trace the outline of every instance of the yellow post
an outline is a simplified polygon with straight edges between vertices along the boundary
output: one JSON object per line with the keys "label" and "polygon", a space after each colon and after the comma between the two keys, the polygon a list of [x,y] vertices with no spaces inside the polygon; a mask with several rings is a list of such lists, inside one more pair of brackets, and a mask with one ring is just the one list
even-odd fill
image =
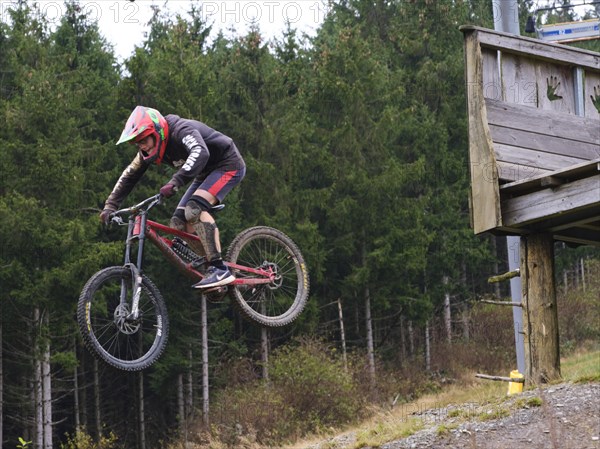
{"label": "yellow post", "polygon": [[[509,382],[508,390],[507,395],[511,395],[521,393],[523,390],[523,383],[522,381],[520,382]],[[522,379],[525,377],[517,370],[513,370],[510,374],[510,378],[513,379]]]}

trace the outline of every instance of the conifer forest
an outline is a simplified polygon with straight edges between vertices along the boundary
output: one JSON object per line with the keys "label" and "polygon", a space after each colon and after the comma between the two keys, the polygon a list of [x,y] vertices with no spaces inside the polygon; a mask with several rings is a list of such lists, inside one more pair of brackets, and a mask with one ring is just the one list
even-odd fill
{"label": "conifer forest", "polygon": [[[315,36],[303,35],[290,24],[280,36],[267,40],[256,25],[249,32],[215,31],[202,14],[202,2],[190,2],[187,14],[174,14],[157,4],[143,43],[121,62],[95,22],[75,0],[66,0],[60,21],[50,23],[35,1],[16,0],[2,5],[0,32],[0,447],[37,449],[243,447],[239,436],[253,434],[254,442],[278,447],[308,433],[351,422],[368,413],[368,405],[407,400],[450,381],[464,368],[506,375],[514,366],[512,311],[481,304],[480,299],[510,297],[508,283],[488,284],[488,277],[508,271],[506,238],[472,233],[469,220],[469,165],[463,39],[458,26],[468,24],[494,28],[490,0],[332,0]],[[168,347],[156,365],[139,372],[123,372],[96,360],[83,345],[76,318],[77,301],[86,279],[103,267],[123,264],[124,228],[102,225],[98,216],[116,180],[135,155],[135,146],[115,144],[128,117],[137,104],[201,121],[233,138],[247,163],[247,177],[229,196],[217,219],[224,250],[241,230],[262,224],[282,230],[299,245],[310,273],[310,297],[305,310],[292,325],[266,331],[242,318],[228,299],[208,305],[208,366],[210,398],[202,388],[201,302],[189,282],[152,247],[145,252],[145,269],[168,303],[170,326]],[[566,351],[585,340],[597,340],[599,249],[555,244],[561,323],[561,346]],[[175,170],[164,164],[151,167],[122,206],[130,206],[156,193]],[[152,219],[167,224],[179,198],[170,198],[155,209]],[[520,2],[521,30],[536,1]],[[566,9],[549,14],[546,20],[562,20],[571,13]],[[600,52],[600,40],[577,44]],[[201,442],[218,437],[221,447]],[[586,291],[576,300],[571,296],[574,291]],[[202,414],[210,399],[210,415]],[[197,446],[176,446],[186,440]]]}

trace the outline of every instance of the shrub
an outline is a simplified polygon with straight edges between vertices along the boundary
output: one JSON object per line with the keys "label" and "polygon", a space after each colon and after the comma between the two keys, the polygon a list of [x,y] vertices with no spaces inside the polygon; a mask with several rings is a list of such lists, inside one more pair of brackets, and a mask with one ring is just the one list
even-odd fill
{"label": "shrub", "polygon": [[99,441],[95,442],[91,436],[86,432],[84,428],[78,428],[74,435],[67,435],[67,441],[65,444],[61,444],[61,449],[116,449],[117,438],[111,431],[108,436],[101,436]]}
{"label": "shrub", "polygon": [[313,340],[304,340],[298,346],[290,345],[283,347],[276,352],[272,360],[270,370],[272,382],[286,403],[290,405],[294,415],[305,427],[304,431],[315,430],[323,426],[331,426],[349,422],[357,417],[363,404],[358,397],[356,385],[350,372],[345,370],[343,363],[338,357],[333,356],[328,347],[324,343]]}
{"label": "shrub", "polygon": [[228,447],[251,449],[259,444],[278,445],[284,442],[327,427],[348,423],[361,416],[362,401],[351,371],[346,371],[341,360],[322,342],[311,340],[303,340],[283,347],[273,353],[269,363],[270,382],[256,381],[224,388],[216,396],[211,408],[212,438]]}
{"label": "shrub", "polygon": [[289,406],[281,397],[277,389],[271,387],[263,382],[255,382],[248,385],[231,388],[226,388],[220,391],[215,399],[215,403],[211,407],[211,423],[213,423],[213,434],[222,442],[230,447],[241,448],[249,447],[242,440],[246,443],[253,443],[257,441],[268,443],[280,442],[294,433],[295,423]]}
{"label": "shrub", "polygon": [[[565,295],[559,291],[558,294],[558,307],[559,329],[561,344],[561,353],[566,354],[576,347],[587,341],[598,341],[600,338],[600,309],[598,306],[598,298],[600,295],[600,277],[591,275],[587,282],[587,286],[584,292],[582,288],[571,290]],[[591,259],[587,261],[590,273],[596,273],[600,272],[600,261]]]}

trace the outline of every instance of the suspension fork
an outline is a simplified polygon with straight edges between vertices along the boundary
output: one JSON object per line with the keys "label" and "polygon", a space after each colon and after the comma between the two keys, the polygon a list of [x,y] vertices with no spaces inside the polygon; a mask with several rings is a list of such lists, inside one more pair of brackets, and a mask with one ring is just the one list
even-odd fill
{"label": "suspension fork", "polygon": [[[132,274],[132,288],[133,294],[130,312],[126,320],[137,320],[139,317],[139,302],[141,294],[142,284],[142,269],[143,255],[146,237],[146,229],[147,215],[145,211],[135,216],[130,216],[128,226],[124,265],[130,269]],[[137,264],[131,263],[131,252],[132,242],[136,237],[138,240]],[[123,305],[126,303],[126,297],[127,287],[123,281],[121,287],[120,304]]]}

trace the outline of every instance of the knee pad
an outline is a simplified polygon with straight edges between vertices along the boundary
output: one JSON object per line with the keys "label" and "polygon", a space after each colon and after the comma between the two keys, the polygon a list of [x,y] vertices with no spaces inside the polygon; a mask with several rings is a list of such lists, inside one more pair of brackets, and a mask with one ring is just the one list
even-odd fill
{"label": "knee pad", "polygon": [[203,211],[209,211],[212,206],[207,200],[200,196],[194,195],[190,199],[187,203],[185,209],[185,217],[187,221],[191,224],[198,222],[200,216]]}
{"label": "knee pad", "polygon": [[[179,231],[185,231],[185,214],[182,209],[178,209],[176,213],[171,217],[171,221],[169,223],[169,227],[176,229]],[[179,211],[181,211],[181,214],[178,214]],[[183,215],[183,218],[180,216]]]}

